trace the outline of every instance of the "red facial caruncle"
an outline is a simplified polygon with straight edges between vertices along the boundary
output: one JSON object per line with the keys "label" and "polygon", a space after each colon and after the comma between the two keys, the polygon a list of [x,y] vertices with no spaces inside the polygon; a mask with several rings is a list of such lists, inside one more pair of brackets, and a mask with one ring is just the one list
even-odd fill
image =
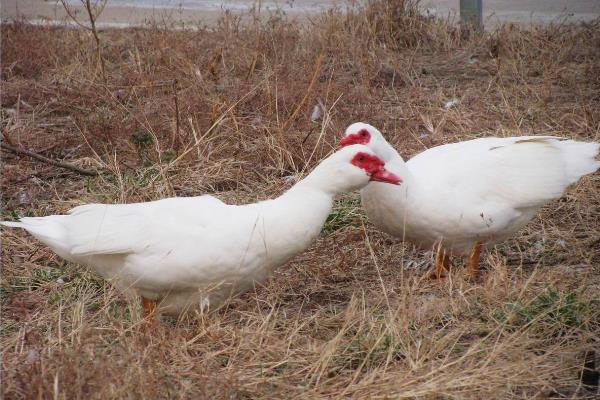
{"label": "red facial caruncle", "polygon": [[375,156],[364,152],[358,152],[353,158],[351,162],[354,165],[366,171],[369,176],[371,181],[376,181],[390,183],[399,185],[402,181],[401,178],[385,169],[385,164],[382,160]]}
{"label": "red facial caruncle", "polygon": [[371,135],[367,129],[361,129],[356,133],[348,135],[341,139],[339,144],[342,148],[348,145],[359,144],[368,144],[371,138]]}

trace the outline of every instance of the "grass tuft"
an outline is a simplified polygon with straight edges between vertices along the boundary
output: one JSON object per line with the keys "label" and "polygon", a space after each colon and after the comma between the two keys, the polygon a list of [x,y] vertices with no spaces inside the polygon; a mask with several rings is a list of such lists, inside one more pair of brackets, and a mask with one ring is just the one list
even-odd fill
{"label": "grass tuft", "polygon": [[508,302],[503,310],[498,311],[497,318],[500,322],[504,323],[508,329],[517,330],[535,324],[538,328],[552,329],[562,333],[564,329],[575,328],[581,328],[593,330],[600,328],[600,312],[598,300],[587,300],[581,299],[582,296],[574,292],[561,292],[554,290],[549,290],[540,294],[525,304],[520,301]]}

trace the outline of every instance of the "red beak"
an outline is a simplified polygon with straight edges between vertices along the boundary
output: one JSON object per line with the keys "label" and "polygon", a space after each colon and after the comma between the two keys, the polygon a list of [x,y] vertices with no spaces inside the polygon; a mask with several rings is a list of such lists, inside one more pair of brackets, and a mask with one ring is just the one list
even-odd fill
{"label": "red beak", "polygon": [[390,183],[394,185],[398,185],[402,183],[402,179],[397,175],[391,172],[384,168],[383,168],[378,171],[372,174],[371,175],[371,181],[380,182]]}
{"label": "red beak", "polygon": [[354,133],[356,134],[351,134],[342,138],[339,143],[340,147],[343,147],[348,145],[361,144],[367,144],[370,140],[370,136],[366,135],[364,136],[358,133]]}
{"label": "red beak", "polygon": [[357,143],[354,137],[351,137],[354,135],[350,135],[345,137],[340,140],[339,145],[340,147],[344,147],[348,145],[357,144]]}
{"label": "red beak", "polygon": [[396,175],[388,171],[384,168],[381,169],[371,174],[370,181],[374,181],[388,183],[392,184],[399,185],[402,183],[402,179]]}

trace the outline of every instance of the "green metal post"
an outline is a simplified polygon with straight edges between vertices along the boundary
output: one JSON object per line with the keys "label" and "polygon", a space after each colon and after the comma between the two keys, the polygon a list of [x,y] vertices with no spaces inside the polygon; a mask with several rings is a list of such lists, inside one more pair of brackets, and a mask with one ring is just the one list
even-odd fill
{"label": "green metal post", "polygon": [[460,0],[460,16],[461,24],[465,27],[469,25],[474,28],[478,29],[483,26],[482,20],[483,10],[482,4],[482,0]]}

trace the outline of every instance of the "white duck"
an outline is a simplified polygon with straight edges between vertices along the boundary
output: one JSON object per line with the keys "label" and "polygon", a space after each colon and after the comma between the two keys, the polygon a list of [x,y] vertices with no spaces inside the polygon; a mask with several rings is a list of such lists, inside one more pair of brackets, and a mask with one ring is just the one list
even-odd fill
{"label": "white duck", "polygon": [[383,162],[367,146],[357,145],[342,149],[325,159],[307,176],[278,198],[245,205],[228,205],[209,195],[186,198],[170,198],[151,202],[119,205],[93,204],[78,206],[67,214],[33,218],[23,218],[18,222],[0,222],[6,226],[24,228],[63,258],[86,266],[125,289],[135,288],[142,297],[145,315],[152,314],[157,304],[161,312],[174,315],[196,308],[217,307],[229,297],[249,289],[257,282],[264,281],[276,268],[307,248],[318,235],[331,210],[333,197],[338,194],[361,188],[373,180],[399,185],[400,180],[386,170]]}
{"label": "white duck", "polygon": [[594,159],[599,153],[600,144],[580,142],[547,136],[532,136],[477,139],[434,147],[423,152],[405,162],[374,126],[356,122],[347,128],[339,145],[362,144],[369,146],[386,164],[387,169],[398,176],[404,183],[398,187],[372,183],[361,190],[362,203],[370,220],[380,229],[426,249],[437,248],[435,276],[442,277],[450,263],[450,255],[469,255],[468,271],[473,278],[477,274],[482,246],[499,242],[511,236],[531,220],[545,203],[561,196],[565,189],[584,175],[592,173],[600,167],[600,162]]}

